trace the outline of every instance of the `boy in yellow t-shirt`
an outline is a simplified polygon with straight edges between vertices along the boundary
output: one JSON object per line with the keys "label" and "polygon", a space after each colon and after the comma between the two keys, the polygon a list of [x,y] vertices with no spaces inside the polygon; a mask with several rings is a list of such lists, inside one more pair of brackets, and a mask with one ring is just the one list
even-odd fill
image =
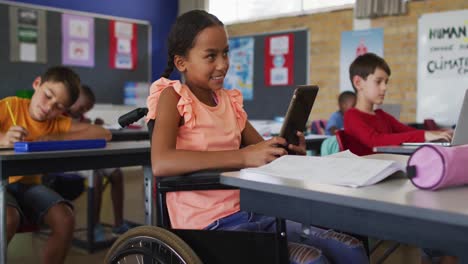
{"label": "boy in yellow t-shirt", "polygon": [[[103,138],[110,140],[111,136],[110,132],[100,126],[72,122],[71,118],[62,115],[77,99],[79,94],[80,80],[78,75],[69,68],[59,66],[48,69],[42,76],[36,78],[31,86],[36,90],[31,99],[24,99],[16,97],[8,97],[0,100],[0,145],[9,146],[18,141],[90,139]],[[42,263],[63,263],[71,243],[74,227],[74,217],[71,204],[59,195],[41,184],[39,176],[16,176],[10,178],[7,187],[6,203],[7,207],[7,236],[8,242],[12,239],[21,221],[28,221],[49,226],[52,232],[47,241],[42,256]]]}

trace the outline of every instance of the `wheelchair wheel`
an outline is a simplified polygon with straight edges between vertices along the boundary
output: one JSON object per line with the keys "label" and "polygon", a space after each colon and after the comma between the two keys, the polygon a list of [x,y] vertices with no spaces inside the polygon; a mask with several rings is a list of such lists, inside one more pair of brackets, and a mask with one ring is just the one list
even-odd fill
{"label": "wheelchair wheel", "polygon": [[190,264],[202,264],[201,260],[183,240],[173,233],[165,229],[153,226],[141,226],[132,229],[120,236],[112,246],[106,255],[105,259],[105,263],[120,264],[134,263],[157,264],[177,264],[181,263]]}

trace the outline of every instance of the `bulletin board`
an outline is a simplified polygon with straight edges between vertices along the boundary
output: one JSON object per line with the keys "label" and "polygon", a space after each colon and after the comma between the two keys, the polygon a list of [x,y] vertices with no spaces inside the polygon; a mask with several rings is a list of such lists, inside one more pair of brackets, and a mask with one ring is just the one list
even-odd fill
{"label": "bulletin board", "polygon": [[461,10],[437,13],[425,14],[420,17],[418,23],[418,64],[417,99],[417,122],[421,123],[426,119],[433,119],[439,124],[446,126],[452,126],[457,122],[461,109],[465,92],[468,88],[468,27],[467,23],[468,9]]}
{"label": "bulletin board", "polygon": [[[264,119],[271,120],[278,116],[285,116],[291,97],[296,86],[299,85],[309,84],[308,75],[309,77],[309,31],[304,29],[300,30],[277,32],[256,35],[240,36],[243,37],[254,37],[254,60],[253,83],[253,100],[244,100],[244,107],[248,115],[248,119]],[[291,84],[287,85],[283,85],[267,86],[265,80],[265,49],[266,41],[269,37],[291,33],[294,39],[293,44],[294,53],[293,64],[293,80]]]}
{"label": "bulletin board", "polygon": [[[124,98],[124,86],[127,81],[136,82],[149,82],[151,69],[151,26],[149,22],[82,12],[24,4],[0,1],[0,35],[2,39],[0,43],[0,98],[15,95],[18,90],[31,89],[34,78],[45,72],[48,67],[62,65],[62,13],[75,14],[94,18],[94,67],[68,66],[78,73],[83,83],[88,85],[93,89],[98,103],[123,104]],[[26,8],[31,8],[45,11],[46,34],[45,38],[46,48],[45,63],[29,62],[11,62],[10,57],[10,20],[9,9],[11,5]],[[132,70],[111,68],[109,60],[109,23],[113,20],[136,23],[137,50],[136,67]]]}

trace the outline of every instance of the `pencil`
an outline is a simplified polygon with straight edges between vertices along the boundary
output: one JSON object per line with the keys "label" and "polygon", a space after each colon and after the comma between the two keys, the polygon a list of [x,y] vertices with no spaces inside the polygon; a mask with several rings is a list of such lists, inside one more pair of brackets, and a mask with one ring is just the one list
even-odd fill
{"label": "pencil", "polygon": [[9,101],[6,101],[7,107],[9,113],[14,126],[18,125],[16,123],[16,118],[14,116],[10,106]]}

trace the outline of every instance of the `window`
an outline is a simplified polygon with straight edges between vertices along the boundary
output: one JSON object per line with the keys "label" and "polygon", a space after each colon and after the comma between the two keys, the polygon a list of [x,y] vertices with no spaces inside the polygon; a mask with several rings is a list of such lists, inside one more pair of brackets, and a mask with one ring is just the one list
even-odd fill
{"label": "window", "polygon": [[351,7],[355,2],[355,0],[281,0],[209,0],[209,12],[215,15],[226,24],[230,24],[240,22],[251,21],[261,19],[271,18],[304,14],[326,10],[331,10]]}

